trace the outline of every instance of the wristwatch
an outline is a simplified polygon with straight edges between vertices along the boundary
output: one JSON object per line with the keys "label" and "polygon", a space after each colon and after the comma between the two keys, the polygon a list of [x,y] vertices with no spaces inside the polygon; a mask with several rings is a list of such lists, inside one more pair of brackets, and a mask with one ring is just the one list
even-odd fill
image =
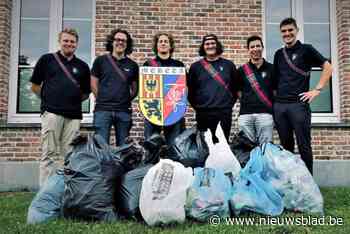
{"label": "wristwatch", "polygon": [[322,88],[316,88],[315,90],[319,91],[320,93],[322,90]]}

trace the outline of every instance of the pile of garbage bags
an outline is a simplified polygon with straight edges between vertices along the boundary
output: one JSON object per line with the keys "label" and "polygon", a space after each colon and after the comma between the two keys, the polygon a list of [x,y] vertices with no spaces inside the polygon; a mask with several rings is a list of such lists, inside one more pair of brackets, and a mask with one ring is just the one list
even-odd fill
{"label": "pile of garbage bags", "polygon": [[113,151],[101,136],[97,135],[81,141],[76,144],[74,149],[65,159],[64,175],[65,189],[63,197],[63,214],[65,218],[79,219],[89,221],[114,221],[118,219],[118,215],[113,204],[114,202],[117,180],[127,171],[131,169],[135,161],[141,161],[142,155],[141,149],[136,148],[133,144],[125,145]]}
{"label": "pile of garbage bags", "polygon": [[[246,212],[253,212],[265,215],[278,216],[285,210],[323,214],[323,198],[319,189],[299,155],[295,155],[278,145],[267,143],[257,146],[246,137],[243,132],[237,134],[232,143],[228,143],[219,124],[214,137],[210,131],[201,132],[195,127],[186,130],[176,138],[173,145],[166,146],[163,136],[154,135],[141,144],[132,142],[116,148],[108,145],[100,136],[78,137],[73,142],[73,150],[66,156],[64,170],[59,170],[50,177],[34,198],[28,210],[27,223],[34,224],[62,217],[76,220],[113,222],[122,219],[131,219],[144,222],[150,226],[174,223],[182,223],[187,219],[205,223],[213,215],[221,217],[237,216]],[[212,139],[218,139],[215,144]]]}

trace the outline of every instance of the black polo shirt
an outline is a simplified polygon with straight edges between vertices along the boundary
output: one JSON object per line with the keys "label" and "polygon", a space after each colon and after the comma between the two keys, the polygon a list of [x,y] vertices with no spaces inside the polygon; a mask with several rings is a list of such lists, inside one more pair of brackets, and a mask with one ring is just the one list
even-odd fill
{"label": "black polo shirt", "polygon": [[70,72],[79,85],[80,88],[71,81],[66,75],[52,54],[46,54],[41,57],[36,64],[30,81],[35,84],[40,85],[42,84],[41,95],[41,112],[47,111],[53,113],[72,119],[82,119],[81,93],[88,94],[91,92],[90,87],[90,70],[87,64],[83,61],[74,56],[71,60],[67,60],[60,52],[56,52],[64,65]]}
{"label": "black polo shirt", "polygon": [[[309,91],[310,75],[306,77],[299,74],[290,68],[285,59],[283,53],[283,47],[275,53],[274,60],[274,72],[276,79],[276,83],[275,85],[277,92],[275,99],[275,101],[282,102],[297,102],[300,98],[298,95],[301,93]],[[286,48],[286,51],[290,59],[295,66],[301,69],[305,72],[310,72],[313,67],[321,67],[327,59],[322,56],[312,45],[307,44],[303,44],[298,40],[295,45],[290,48]]]}
{"label": "black polo shirt", "polygon": [[[163,67],[185,67],[185,66],[181,61],[170,58],[166,59],[163,59],[158,56],[157,55],[155,59],[158,64]],[[144,64],[143,66],[152,66],[152,63],[151,65],[150,60],[147,60]]]}
{"label": "black polo shirt", "polygon": [[[238,90],[241,91],[242,95],[240,99],[240,115],[244,114],[265,113],[272,113],[272,109],[266,106],[261,100],[253,89],[244,72],[243,67],[238,68],[239,75],[238,80],[237,85],[238,83]],[[270,101],[274,100],[273,99],[273,65],[264,59],[263,64],[258,68],[250,61],[248,64],[253,71],[258,82],[263,84],[265,88],[266,94]]]}
{"label": "black polo shirt", "polygon": [[131,90],[133,82],[136,82],[136,87],[138,84],[139,69],[136,62],[127,57],[125,57],[119,60],[112,56],[112,57],[116,64],[123,72],[125,74],[126,80],[123,79],[116,71],[113,67],[107,56],[109,55],[103,55],[96,58],[93,64],[91,73],[99,80],[98,88],[98,92],[97,96],[96,101],[95,111],[131,111],[131,102],[133,98],[137,95],[137,91],[132,96]]}
{"label": "black polo shirt", "polygon": [[189,101],[193,108],[198,110],[213,109],[223,109],[232,108],[237,98],[237,88],[236,84],[234,84],[237,79],[237,70],[233,62],[223,58],[220,58],[214,61],[208,61],[215,69],[219,73],[226,84],[228,84],[228,90],[210,75],[206,69],[202,65],[199,60],[191,65],[187,81],[188,91],[188,97]]}

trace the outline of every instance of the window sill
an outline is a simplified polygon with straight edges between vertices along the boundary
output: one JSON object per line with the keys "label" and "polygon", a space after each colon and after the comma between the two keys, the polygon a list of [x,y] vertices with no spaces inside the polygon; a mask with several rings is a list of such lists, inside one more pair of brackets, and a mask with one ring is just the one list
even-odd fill
{"label": "window sill", "polygon": [[[23,129],[27,128],[31,128],[35,129],[37,128],[41,128],[41,124],[39,123],[6,123],[8,124],[1,123],[0,125],[0,129],[12,129],[23,128]],[[91,129],[93,128],[93,124],[91,123],[81,123],[81,128]]]}
{"label": "window sill", "polygon": [[342,122],[338,123],[312,123],[312,127],[315,128],[350,128],[350,122]]}

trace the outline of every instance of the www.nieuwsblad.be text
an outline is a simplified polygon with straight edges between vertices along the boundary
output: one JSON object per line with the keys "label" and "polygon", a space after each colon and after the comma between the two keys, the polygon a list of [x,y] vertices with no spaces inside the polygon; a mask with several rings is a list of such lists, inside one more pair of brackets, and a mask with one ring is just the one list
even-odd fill
{"label": "www.nieuwsblad.be text", "polygon": [[217,215],[213,215],[208,220],[209,224],[213,226],[224,225],[241,225],[254,226],[269,225],[276,226],[281,225],[279,226],[286,225],[305,226],[314,225],[325,226],[329,226],[344,225],[343,218],[339,217],[326,216],[316,217],[310,216],[288,217],[245,217],[221,218]]}

